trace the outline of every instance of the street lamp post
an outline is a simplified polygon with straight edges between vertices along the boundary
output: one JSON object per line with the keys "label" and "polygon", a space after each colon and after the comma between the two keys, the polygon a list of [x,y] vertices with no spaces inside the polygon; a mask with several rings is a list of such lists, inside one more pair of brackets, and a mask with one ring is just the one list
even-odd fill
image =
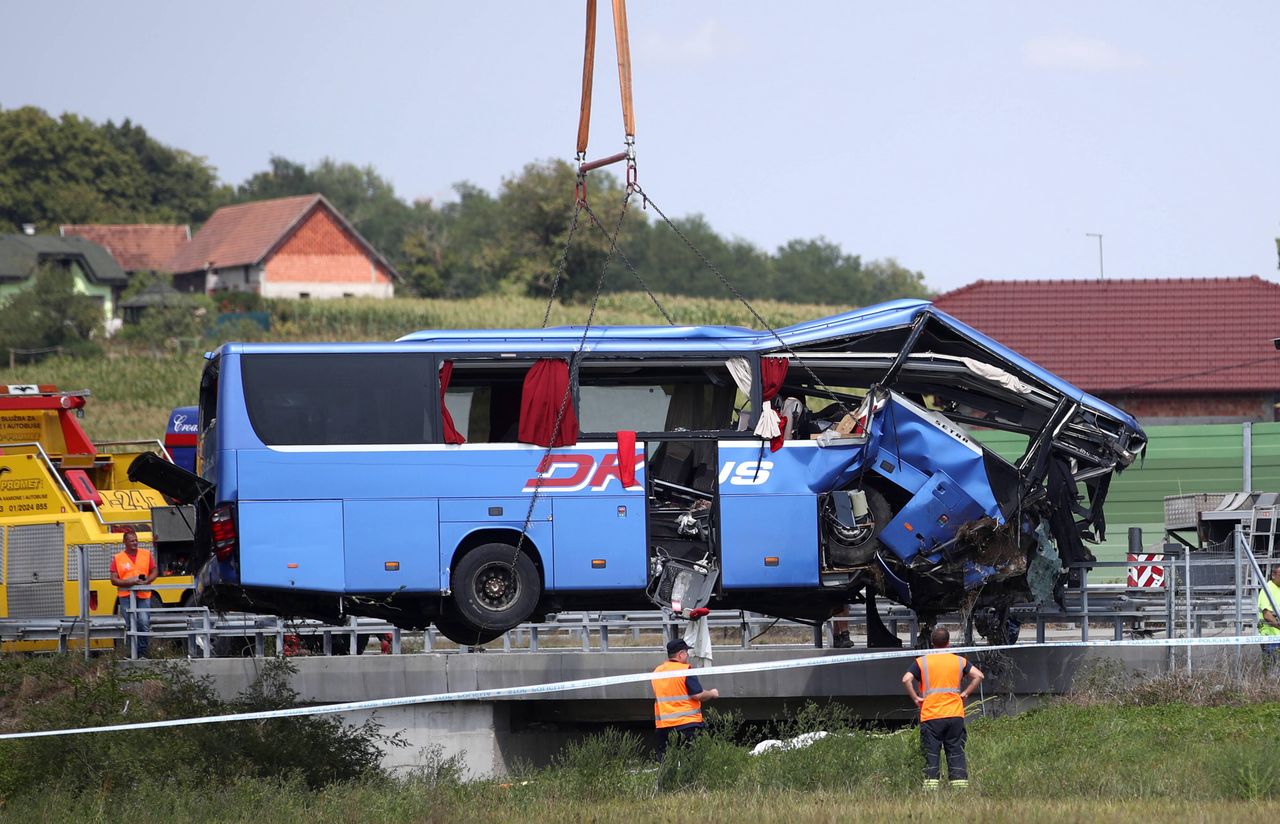
{"label": "street lamp post", "polygon": [[1103,235],[1100,233],[1084,233],[1088,236],[1097,238],[1099,251],[1099,272],[1100,280],[1104,280],[1103,251]]}

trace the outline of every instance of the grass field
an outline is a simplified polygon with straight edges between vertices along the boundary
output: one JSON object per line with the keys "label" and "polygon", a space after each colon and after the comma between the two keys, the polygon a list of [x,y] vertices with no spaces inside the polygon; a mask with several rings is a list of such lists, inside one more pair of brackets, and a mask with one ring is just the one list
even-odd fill
{"label": "grass field", "polygon": [[[90,358],[48,358],[36,363],[0,368],[0,384],[29,382],[51,383],[65,389],[88,389],[93,394],[86,408],[85,427],[96,441],[161,438],[171,407],[196,403],[203,352],[239,335],[277,341],[389,341],[416,330],[438,328],[536,328],[542,326],[546,302],[522,297],[490,296],[468,300],[397,299],[388,301],[357,299],[321,301],[268,300],[272,331],[264,334],[242,324],[200,341],[155,341],[148,346],[108,343],[102,356]],[[678,325],[760,325],[745,306],[737,301],[659,296],[659,300]],[[625,293],[602,296],[592,325],[663,324],[662,316],[646,295]],[[793,304],[761,301],[752,305],[770,326],[777,327],[834,314],[848,307]],[[550,315],[549,325],[581,325],[587,321],[589,306],[555,304]]]}
{"label": "grass field", "polygon": [[[340,779],[304,775],[300,767],[326,757],[315,729],[303,735],[296,720],[2,743],[0,756],[0,818],[18,821],[150,821],[361,822],[526,821],[817,822],[857,820],[935,820],[1030,821],[1269,820],[1280,812],[1280,768],[1273,750],[1280,719],[1280,680],[1271,672],[1251,672],[1243,682],[1208,668],[1194,678],[1173,674],[1144,680],[1105,666],[1081,681],[1081,693],[1018,716],[974,719],[970,725],[970,790],[922,792],[916,730],[868,730],[839,705],[812,704],[766,728],[745,725],[735,713],[709,714],[709,732],[658,767],[636,734],[610,729],[567,747],[550,768],[465,782],[459,760],[427,753],[418,772],[394,777],[374,771]],[[46,659],[1,662],[0,711],[6,729],[55,727],[118,716],[131,706],[151,717],[196,712],[187,705],[201,695],[199,686],[178,674],[137,673],[120,677],[111,662]],[[784,737],[820,729],[832,732],[809,747],[752,757],[747,750],[761,736]],[[257,738],[259,748],[240,748],[234,761],[221,754],[230,742]],[[290,696],[267,691],[256,699],[274,705]]]}

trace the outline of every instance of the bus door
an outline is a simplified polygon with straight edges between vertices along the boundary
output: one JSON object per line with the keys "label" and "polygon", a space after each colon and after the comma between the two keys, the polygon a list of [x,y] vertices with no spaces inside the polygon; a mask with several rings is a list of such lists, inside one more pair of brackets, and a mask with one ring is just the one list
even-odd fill
{"label": "bus door", "polygon": [[[649,586],[649,596],[658,603],[678,611],[704,605],[717,583],[722,563],[720,541],[720,521],[717,441],[711,438],[649,441],[646,459],[647,514],[650,569],[656,574]],[[692,577],[676,575],[676,570],[695,570],[701,573]],[[694,581],[691,591],[685,591],[686,581]]]}

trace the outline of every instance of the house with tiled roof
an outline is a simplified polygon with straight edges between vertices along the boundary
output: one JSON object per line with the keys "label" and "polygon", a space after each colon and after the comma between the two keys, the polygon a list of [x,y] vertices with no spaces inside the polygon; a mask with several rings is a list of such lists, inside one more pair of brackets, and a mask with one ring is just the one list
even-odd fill
{"label": "house with tiled roof", "polygon": [[1121,406],[1147,424],[1278,421],[1277,404],[1280,399],[1280,354],[1273,341],[1280,336],[1280,285],[1253,276],[1229,278],[1005,281],[980,280],[935,298],[936,306],[1096,396]]}
{"label": "house with tiled roof", "polygon": [[355,296],[390,298],[399,275],[390,265],[321,194],[313,194],[238,204],[220,208],[164,266],[173,275],[175,289],[194,292],[248,291],[267,297],[328,298]]}
{"label": "house with tiled roof", "polygon": [[17,235],[0,235],[0,303],[13,294],[31,287],[41,267],[55,267],[68,271],[71,275],[74,290],[97,300],[102,306],[104,322],[110,324],[115,312],[115,304],[128,282],[128,276],[107,251],[100,246],[80,238],[21,234]]}
{"label": "house with tiled roof", "polygon": [[60,226],[60,235],[65,238],[78,237],[99,245],[108,251],[124,271],[131,276],[136,273],[168,271],[165,267],[177,252],[191,240],[190,227],[185,225],[151,224],[69,224]]}

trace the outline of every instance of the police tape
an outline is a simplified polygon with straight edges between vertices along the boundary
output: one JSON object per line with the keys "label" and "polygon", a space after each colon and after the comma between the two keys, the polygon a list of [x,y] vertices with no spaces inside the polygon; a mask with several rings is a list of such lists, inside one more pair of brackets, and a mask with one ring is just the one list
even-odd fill
{"label": "police tape", "polygon": [[[530,685],[366,700],[313,706],[123,724],[0,734],[0,741],[31,738],[155,729],[243,721],[253,721],[377,710],[394,707],[438,703],[488,700],[607,687],[687,676],[689,670],[614,675]],[[1155,647],[1176,648],[1208,646],[1243,646],[1280,643],[1279,636],[1222,636],[1206,638],[1132,639],[1116,641],[1066,641],[1042,643],[948,647],[947,652],[979,654],[1009,651],[1095,649],[1111,649],[1123,647]],[[691,672],[699,676],[730,675],[830,666],[917,657],[927,654],[928,650],[897,649],[866,653],[846,653],[702,667]]]}

